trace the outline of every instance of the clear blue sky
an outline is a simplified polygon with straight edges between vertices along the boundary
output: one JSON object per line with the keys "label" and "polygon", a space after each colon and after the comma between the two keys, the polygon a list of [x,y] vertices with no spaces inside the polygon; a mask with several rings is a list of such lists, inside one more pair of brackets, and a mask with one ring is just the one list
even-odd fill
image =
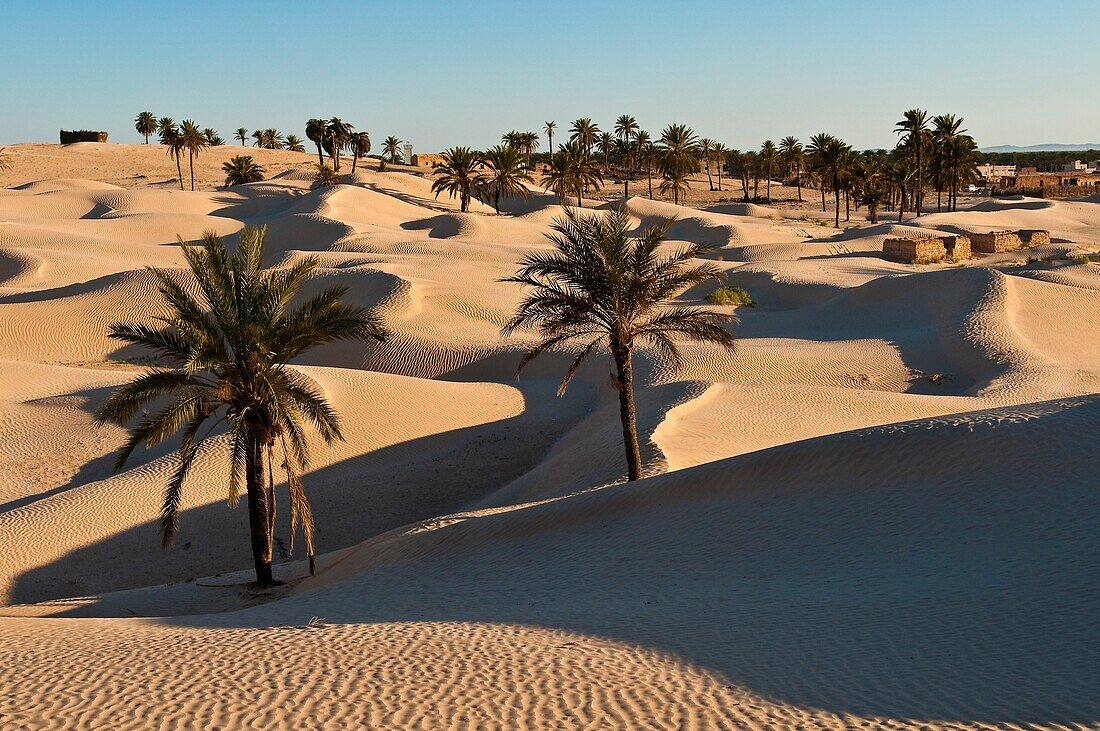
{"label": "clear blue sky", "polygon": [[599,2],[497,0],[438,2],[161,2],[5,0],[0,8],[5,27],[0,66],[0,143],[55,140],[59,127],[106,129],[114,142],[139,141],[131,120],[142,109],[216,128],[227,138],[235,127],[273,127],[302,136],[306,118],[340,116],[380,140],[391,133],[427,152],[458,144],[485,147],[510,128],[541,130],[544,119],[557,120],[560,129],[579,116],[590,116],[605,128],[621,113],[632,113],[651,133],[676,120],[732,147],[755,147],[764,139],[829,131],[862,148],[894,144],[893,124],[908,107],[960,114],[980,145],[1100,141],[1100,95],[1096,81],[1099,0],[862,2],[854,0]]}

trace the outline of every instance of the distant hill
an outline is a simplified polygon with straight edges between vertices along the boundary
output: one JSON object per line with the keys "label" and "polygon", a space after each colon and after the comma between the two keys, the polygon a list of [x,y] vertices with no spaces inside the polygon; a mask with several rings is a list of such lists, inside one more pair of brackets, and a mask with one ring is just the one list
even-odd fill
{"label": "distant hill", "polygon": [[1026,146],[1006,145],[980,148],[981,152],[1003,153],[1022,152],[1050,152],[1095,150],[1100,149],[1100,142],[1094,143],[1064,144],[1062,143],[1049,143]]}

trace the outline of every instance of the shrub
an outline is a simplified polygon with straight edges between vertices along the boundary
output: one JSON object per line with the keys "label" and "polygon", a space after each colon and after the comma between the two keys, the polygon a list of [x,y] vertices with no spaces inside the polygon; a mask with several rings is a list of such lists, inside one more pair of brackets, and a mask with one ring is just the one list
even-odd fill
{"label": "shrub", "polygon": [[1080,264],[1086,265],[1090,263],[1100,263],[1100,253],[1087,253],[1076,257],[1076,262]]}
{"label": "shrub", "polygon": [[718,305],[755,306],[755,302],[747,292],[747,291],[741,288],[721,287],[707,296],[706,301],[711,304]]}

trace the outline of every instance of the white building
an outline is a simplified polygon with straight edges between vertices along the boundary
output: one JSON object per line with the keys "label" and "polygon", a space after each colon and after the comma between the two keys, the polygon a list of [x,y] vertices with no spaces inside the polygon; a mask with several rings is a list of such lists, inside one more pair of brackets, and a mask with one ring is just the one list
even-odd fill
{"label": "white building", "polygon": [[405,165],[410,165],[413,157],[413,146],[411,142],[406,141],[404,144],[404,155],[403,159]]}
{"label": "white building", "polygon": [[1061,172],[1082,172],[1088,170],[1088,166],[1080,160],[1076,160],[1070,163],[1067,163],[1062,166]]}
{"label": "white building", "polygon": [[1011,176],[1016,175],[1016,169],[1015,165],[1004,165],[984,164],[976,166],[979,175],[983,178],[987,179]]}

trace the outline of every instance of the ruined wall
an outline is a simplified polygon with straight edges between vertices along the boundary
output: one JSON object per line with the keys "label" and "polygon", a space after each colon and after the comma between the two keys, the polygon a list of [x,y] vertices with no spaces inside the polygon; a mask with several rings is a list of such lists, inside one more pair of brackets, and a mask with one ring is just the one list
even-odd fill
{"label": "ruined wall", "polygon": [[107,142],[108,132],[99,131],[81,130],[74,131],[60,130],[60,143],[64,145],[79,142],[94,142],[103,143]]}

